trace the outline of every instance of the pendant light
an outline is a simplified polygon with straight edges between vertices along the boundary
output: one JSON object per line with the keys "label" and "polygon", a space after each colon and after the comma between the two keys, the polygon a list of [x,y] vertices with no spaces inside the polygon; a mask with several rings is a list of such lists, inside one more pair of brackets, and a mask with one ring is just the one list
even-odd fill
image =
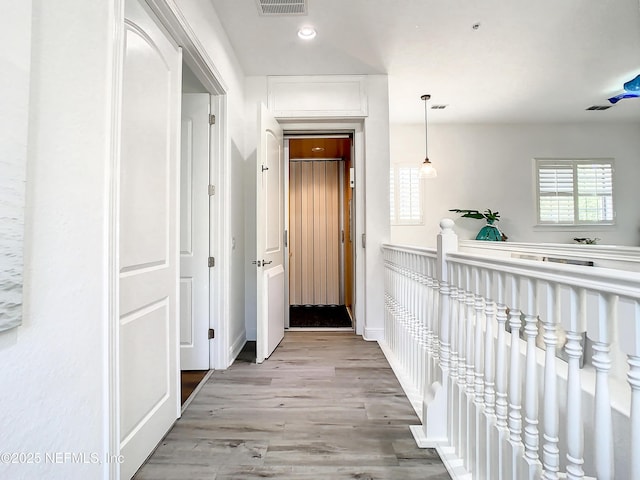
{"label": "pendant light", "polygon": [[419,178],[433,178],[437,177],[437,172],[430,161],[428,157],[428,140],[427,117],[427,102],[430,98],[430,95],[426,94],[421,96],[421,98],[424,102],[425,106],[425,159],[420,169]]}

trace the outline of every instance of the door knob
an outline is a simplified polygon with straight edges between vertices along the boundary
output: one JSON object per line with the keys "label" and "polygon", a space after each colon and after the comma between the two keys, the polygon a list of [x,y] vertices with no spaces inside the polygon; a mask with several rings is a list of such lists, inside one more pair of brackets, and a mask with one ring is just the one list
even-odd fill
{"label": "door knob", "polygon": [[266,265],[273,263],[272,261],[267,261],[263,260],[262,263],[263,266]]}

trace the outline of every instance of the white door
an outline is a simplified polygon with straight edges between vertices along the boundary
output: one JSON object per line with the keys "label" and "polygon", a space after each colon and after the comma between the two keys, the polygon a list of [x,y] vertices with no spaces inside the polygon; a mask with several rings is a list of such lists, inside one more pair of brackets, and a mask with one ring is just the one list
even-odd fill
{"label": "white door", "polygon": [[256,196],[257,202],[257,240],[256,266],[257,274],[257,362],[260,363],[269,357],[284,337],[285,293],[284,256],[284,167],[283,130],[264,105],[260,105],[258,127]]}
{"label": "white door", "polygon": [[120,478],[127,479],[132,476],[179,416],[178,325],[179,255],[177,214],[178,209],[180,101],[181,91],[181,51],[165,34],[143,0],[126,0],[125,5],[125,47],[123,64],[121,154],[119,178],[119,251],[118,260],[119,282],[119,339],[118,352],[120,453],[124,458]]}
{"label": "white door", "polygon": [[208,188],[209,182],[209,129],[210,95],[204,93],[182,94],[180,216],[180,370],[209,370],[210,339],[208,339],[209,319],[209,200]]}

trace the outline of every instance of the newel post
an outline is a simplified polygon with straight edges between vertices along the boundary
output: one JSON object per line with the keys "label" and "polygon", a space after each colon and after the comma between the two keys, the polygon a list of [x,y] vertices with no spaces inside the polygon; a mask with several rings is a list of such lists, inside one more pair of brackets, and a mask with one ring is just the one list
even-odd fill
{"label": "newel post", "polygon": [[437,341],[439,345],[440,354],[439,363],[439,371],[433,384],[425,386],[423,401],[423,427],[418,431],[412,427],[412,432],[419,447],[430,447],[448,442],[448,425],[450,418],[448,395],[451,346],[450,332],[450,286],[448,280],[447,253],[456,252],[458,248],[458,238],[453,230],[454,224],[453,220],[446,218],[440,221],[441,230],[437,239],[437,258],[436,273],[439,286],[439,306],[435,322],[439,325]]}

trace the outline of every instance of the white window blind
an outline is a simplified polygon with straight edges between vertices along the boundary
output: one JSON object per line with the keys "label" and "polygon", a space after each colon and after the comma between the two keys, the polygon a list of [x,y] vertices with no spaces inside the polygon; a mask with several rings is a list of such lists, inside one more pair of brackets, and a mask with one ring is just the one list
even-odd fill
{"label": "white window blind", "polygon": [[392,224],[421,224],[423,220],[422,211],[420,186],[419,171],[419,166],[395,165],[390,172],[390,216]]}
{"label": "white window blind", "polygon": [[613,224],[615,215],[613,205],[613,160],[545,160],[537,159],[536,164],[537,176],[538,224]]}

